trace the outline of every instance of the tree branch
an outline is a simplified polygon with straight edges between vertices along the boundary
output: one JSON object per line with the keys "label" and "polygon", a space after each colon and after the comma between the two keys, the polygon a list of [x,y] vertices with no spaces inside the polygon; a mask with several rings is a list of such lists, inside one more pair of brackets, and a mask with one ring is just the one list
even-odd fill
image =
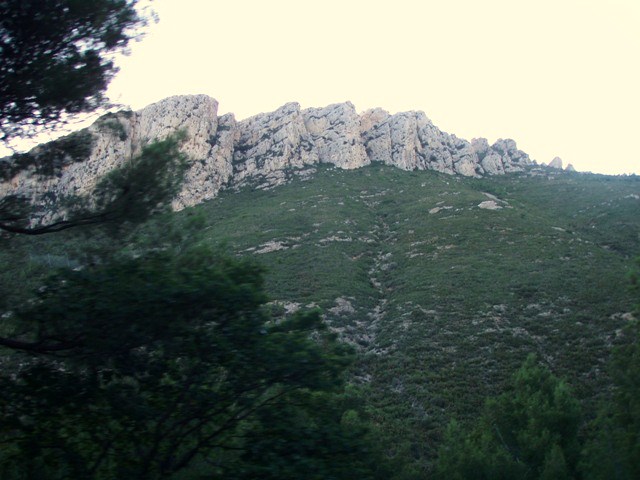
{"label": "tree branch", "polygon": [[46,339],[35,342],[28,342],[2,337],[0,337],[0,346],[2,346],[16,350],[20,350],[31,353],[48,354],[69,350],[76,348],[81,345],[80,340],[68,341],[59,341],[53,344],[48,344]]}
{"label": "tree branch", "polygon": [[62,231],[67,229],[85,225],[90,225],[99,223],[103,223],[110,220],[109,216],[111,212],[103,212],[99,214],[71,220],[63,220],[44,226],[29,228],[25,228],[11,225],[4,223],[0,223],[0,229],[8,232],[29,235],[40,235]]}

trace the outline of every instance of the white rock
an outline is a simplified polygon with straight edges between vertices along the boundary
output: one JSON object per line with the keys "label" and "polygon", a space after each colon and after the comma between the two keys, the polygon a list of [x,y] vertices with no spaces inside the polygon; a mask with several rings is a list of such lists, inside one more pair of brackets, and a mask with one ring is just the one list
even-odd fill
{"label": "white rock", "polygon": [[311,136],[320,162],[333,164],[340,168],[347,169],[359,168],[370,163],[363,144],[361,134],[360,118],[357,114],[354,106],[349,102],[331,105],[323,108],[311,108],[303,111],[304,121],[307,130]]}
{"label": "white rock", "polygon": [[[121,112],[104,116],[86,130],[93,137],[91,153],[85,161],[70,164],[65,166],[59,176],[43,179],[23,172],[11,181],[11,193],[29,194],[36,204],[46,203],[44,194],[53,193],[59,198],[72,195],[90,194],[99,178],[130,159],[141,151],[143,147],[154,140],[161,140],[181,129],[187,133],[187,139],[180,149],[188,156],[190,164],[182,190],[174,202],[174,207],[179,208],[197,203],[216,194],[221,185],[227,181],[231,172],[231,157],[223,152],[224,148],[230,149],[230,144],[223,148],[215,148],[210,139],[215,137],[218,124],[217,113],[218,102],[205,95],[171,97],[149,106],[138,112]],[[211,188],[205,192],[201,170],[205,171]],[[211,163],[208,168],[200,169],[203,164]],[[10,193],[2,187],[0,194]],[[39,186],[37,190],[32,187],[34,183]]]}
{"label": "white rock", "polygon": [[499,154],[501,157],[502,164],[504,168],[504,173],[523,171],[525,168],[533,163],[527,154],[518,149],[515,141],[511,139],[499,139],[491,146],[491,150]]}
{"label": "white rock", "polygon": [[484,201],[479,204],[478,203],[478,207],[482,209],[493,210],[498,210],[503,208],[494,201],[492,200],[487,200],[489,201]]}
{"label": "white rock", "polygon": [[184,186],[172,205],[175,210],[179,210],[185,207],[195,205],[209,199],[214,198],[227,182],[233,177],[233,154],[235,141],[238,135],[237,124],[233,114],[228,114],[219,118],[215,136],[209,139],[212,148],[204,159],[192,160],[185,177]]}
{"label": "white rock", "polygon": [[392,163],[392,155],[391,132],[388,120],[390,116],[389,113],[381,109],[373,109],[365,112],[361,115],[361,136],[363,140],[367,155],[372,162],[381,162],[389,164]]}
{"label": "white rock", "polygon": [[562,169],[563,167],[563,163],[561,158],[560,157],[556,157],[549,163],[549,167],[558,169]]}
{"label": "white rock", "polygon": [[[141,151],[143,146],[155,140],[163,139],[180,129],[185,130],[188,137],[181,149],[190,160],[182,190],[173,202],[173,208],[180,209],[213,198],[222,188],[253,185],[257,188],[268,188],[286,182],[295,175],[307,176],[318,163],[329,163],[344,169],[358,168],[373,162],[380,162],[407,170],[433,170],[444,173],[469,176],[496,175],[523,170],[532,163],[527,154],[519,150],[512,139],[499,139],[490,147],[486,139],[475,139],[470,142],[439,130],[423,112],[410,111],[392,115],[381,109],[368,110],[359,116],[350,102],[302,110],[298,103],[289,103],[273,112],[260,114],[237,123],[232,114],[217,118],[218,101],[204,95],[170,97],[136,112],[122,112],[102,118],[87,130],[93,138],[91,154],[86,160],[77,163],[67,162],[56,177],[39,177],[32,169],[20,173],[0,184],[0,196],[16,193],[25,195],[36,204],[47,205],[46,199],[90,192],[99,178]],[[561,160],[556,158],[551,165],[561,169]],[[486,202],[482,208],[492,208]]]}
{"label": "white rock", "polygon": [[299,104],[295,103],[289,103],[271,113],[260,114],[238,123],[238,136],[235,144],[233,156],[234,167],[233,182],[235,186],[243,185],[255,177],[261,177],[271,186],[285,182],[291,169],[300,169],[309,165],[317,164],[319,160],[313,144],[313,140],[306,128]]}

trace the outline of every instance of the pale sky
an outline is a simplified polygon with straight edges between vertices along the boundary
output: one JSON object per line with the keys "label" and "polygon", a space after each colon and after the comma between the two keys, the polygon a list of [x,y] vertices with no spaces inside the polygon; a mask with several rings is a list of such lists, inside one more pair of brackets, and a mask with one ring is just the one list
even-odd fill
{"label": "pale sky", "polygon": [[136,110],[170,95],[204,93],[218,99],[221,113],[232,112],[240,119],[277,108],[287,102],[298,101],[304,109],[350,100],[359,112],[378,106],[392,112],[421,109],[440,129],[464,138],[513,138],[535,161],[548,163],[557,155],[580,171],[618,174],[640,172],[640,154],[637,147],[640,136],[640,0],[320,0],[154,0],[152,6],[160,21],[149,26],[145,38],[131,46],[131,54],[119,60],[121,70],[107,92],[112,99]]}

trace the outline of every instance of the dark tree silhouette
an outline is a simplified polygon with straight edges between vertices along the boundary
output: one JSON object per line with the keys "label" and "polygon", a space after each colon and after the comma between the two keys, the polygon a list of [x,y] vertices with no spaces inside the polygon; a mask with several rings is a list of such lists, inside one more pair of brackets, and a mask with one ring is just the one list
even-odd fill
{"label": "dark tree silhouette", "polygon": [[113,53],[123,50],[137,34],[136,29],[146,22],[135,10],[136,0],[0,0],[0,140],[7,142],[13,138],[32,135],[43,127],[55,127],[69,115],[93,111],[105,103],[104,92],[117,69],[111,57]]}

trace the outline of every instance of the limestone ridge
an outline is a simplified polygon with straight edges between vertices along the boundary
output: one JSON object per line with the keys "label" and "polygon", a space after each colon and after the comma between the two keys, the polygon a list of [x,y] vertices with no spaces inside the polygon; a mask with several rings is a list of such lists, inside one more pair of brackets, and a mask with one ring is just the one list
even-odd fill
{"label": "limestone ridge", "polygon": [[[405,112],[392,115],[381,109],[368,110],[359,116],[351,102],[301,110],[299,103],[289,103],[272,112],[260,114],[239,122],[230,114],[217,117],[218,101],[205,95],[170,97],[136,112],[122,112],[102,117],[87,129],[93,138],[91,152],[86,160],[65,164],[54,178],[41,178],[33,171],[20,172],[0,185],[0,198],[12,193],[27,194],[35,203],[42,204],[44,195],[57,197],[90,192],[99,177],[137,153],[149,142],[166,137],[179,129],[184,129],[189,137],[182,149],[191,160],[183,188],[174,202],[174,209],[180,209],[213,198],[223,189],[252,185],[265,188],[284,183],[295,175],[308,175],[318,163],[332,164],[343,169],[359,168],[372,162],[380,162],[406,170],[433,170],[444,173],[468,176],[494,175],[520,171],[533,164],[528,155],[517,148],[513,140],[499,140],[490,146],[486,139],[475,139],[470,142],[439,130],[423,112]],[[46,144],[35,149],[47,149]]]}

